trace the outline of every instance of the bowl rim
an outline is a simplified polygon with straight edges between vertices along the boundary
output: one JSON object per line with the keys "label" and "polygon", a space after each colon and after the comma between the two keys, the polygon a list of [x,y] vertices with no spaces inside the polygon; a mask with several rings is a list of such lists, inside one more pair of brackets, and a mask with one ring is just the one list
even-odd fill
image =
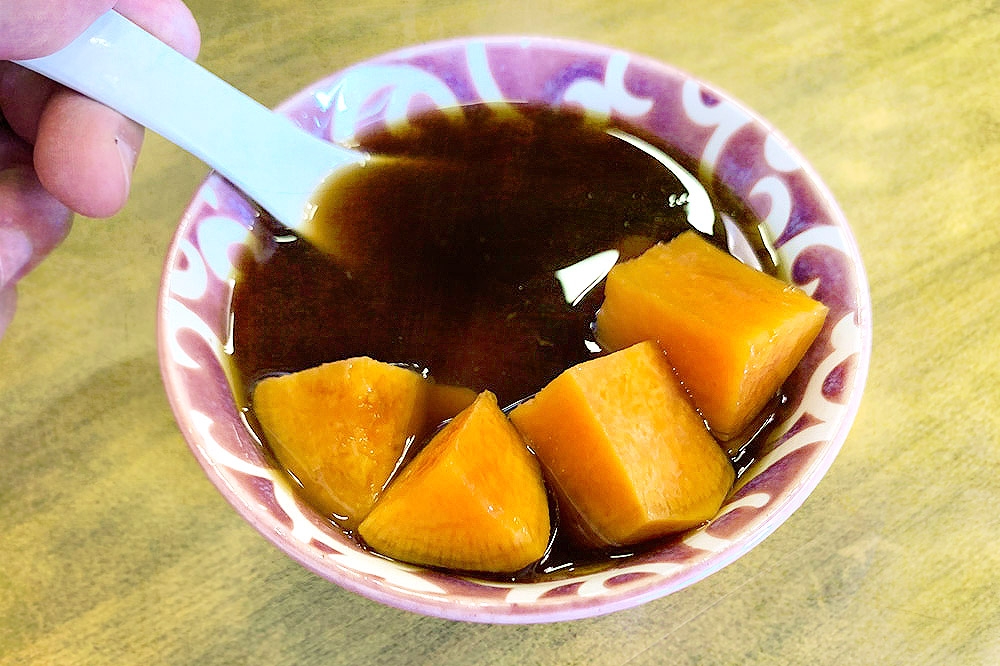
{"label": "bowl rim", "polygon": [[225,182],[220,176],[210,172],[188,202],[165,256],[157,306],[157,337],[161,373],[171,410],[189,448],[207,477],[240,516],[266,539],[300,565],[347,590],[392,607],[450,620],[507,624],[519,624],[571,620],[602,615],[644,604],[682,589],[735,562],[767,538],[803,504],[822,479],[843,446],[857,414],[868,377],[872,346],[871,299],[868,281],[857,242],[845,216],[827,186],[805,157],[766,119],[723,90],[669,63],[635,52],[586,41],[549,36],[512,34],[448,38],[405,47],[368,58],[315,80],[278,104],[274,110],[287,115],[293,107],[312,95],[313,90],[354,67],[390,59],[403,60],[437,50],[463,47],[475,43],[490,45],[519,45],[604,56],[623,53],[631,64],[639,64],[663,76],[695,82],[703,90],[736,106],[757,126],[779,141],[805,174],[840,233],[844,251],[852,260],[856,304],[855,315],[860,344],[845,406],[834,431],[818,456],[800,477],[797,486],[780,501],[752,531],[734,540],[729,546],[689,567],[683,574],[640,590],[591,596],[583,599],[574,595],[568,605],[486,604],[472,596],[403,594],[366,573],[320,565],[312,548],[280,531],[263,519],[258,506],[233,490],[207,452],[200,446],[203,424],[192,420],[186,398],[177,388],[180,382],[164,350],[170,344],[166,305],[171,297],[169,277],[180,256],[184,230],[198,217],[196,206],[208,188]]}

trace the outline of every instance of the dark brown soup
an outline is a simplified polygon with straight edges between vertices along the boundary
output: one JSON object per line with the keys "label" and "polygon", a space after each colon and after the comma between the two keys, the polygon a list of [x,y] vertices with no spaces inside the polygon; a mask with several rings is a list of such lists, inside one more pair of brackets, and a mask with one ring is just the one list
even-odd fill
{"label": "dark brown soup", "polygon": [[[672,149],[627,127],[566,111],[537,106],[476,106],[426,115],[404,127],[381,128],[359,138],[362,149],[387,158],[340,174],[322,195],[311,232],[334,251],[324,253],[264,215],[256,232],[265,249],[263,260],[247,259],[237,277],[233,302],[232,370],[238,398],[245,407],[254,382],[265,375],[302,369],[335,360],[362,355],[423,370],[440,382],[495,392],[501,405],[510,405],[533,394],[564,369],[600,353],[591,328],[603,296],[602,279],[616,258],[629,258],[690,228],[689,204],[695,194],[684,183],[694,169],[676,154],[674,163],[657,158],[656,148],[670,154]],[[725,249],[732,234],[740,234],[768,272],[774,268],[759,235],[757,221],[731,196],[714,184],[706,186],[714,211],[701,228]],[[564,569],[571,556],[554,554],[542,569]]]}

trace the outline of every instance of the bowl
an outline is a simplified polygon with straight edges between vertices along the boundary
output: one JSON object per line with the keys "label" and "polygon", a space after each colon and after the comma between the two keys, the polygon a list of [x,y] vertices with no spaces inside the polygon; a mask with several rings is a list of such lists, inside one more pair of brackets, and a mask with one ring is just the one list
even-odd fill
{"label": "bowl", "polygon": [[786,384],[788,400],[760,458],[749,466],[713,521],[650,550],[596,569],[541,582],[505,582],[447,573],[399,563],[365,551],[299,499],[249,429],[231,393],[226,364],[234,267],[254,246],[250,232],[257,219],[253,204],[220,177],[211,173],[197,191],[180,222],[166,257],[158,309],[158,343],[163,381],[179,427],[205,474],[238,513],[268,540],[306,568],[348,590],[393,607],[453,620],[500,623],[552,622],[599,615],[641,604],[684,588],[730,564],[765,539],[800,506],[830,467],[844,442],[859,405],[871,352],[870,300],[862,263],[849,226],[829,191],[799,153],[769,123],[721,91],[673,67],[638,55],[593,44],[539,37],[492,37],[459,39],[426,44],[376,57],[324,78],[281,104],[278,110],[300,126],[330,141],[349,142],[359,129],[381,122],[398,122],[419,111],[484,101],[537,102],[620,116],[634,126],[663,139],[697,164],[701,177],[721,180],[759,216],[788,279],[831,308],[817,341]]}

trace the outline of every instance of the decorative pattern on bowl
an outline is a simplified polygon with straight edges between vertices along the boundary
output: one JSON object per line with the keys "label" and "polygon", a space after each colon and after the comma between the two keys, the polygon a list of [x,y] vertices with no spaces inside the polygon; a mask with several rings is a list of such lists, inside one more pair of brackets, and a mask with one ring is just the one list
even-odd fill
{"label": "decorative pattern on bowl", "polygon": [[223,360],[229,337],[228,308],[235,264],[242,251],[255,251],[249,232],[256,220],[253,205],[218,175],[209,175],[185,212],[166,259],[160,297],[158,331],[163,378],[178,424],[205,473],[237,511],[270,541],[307,568],[345,588],[391,606],[456,620],[508,623],[546,622],[592,616],[632,607],[683,588],[726,566],[757,545],[801,505],[836,457],[857,410],[868,367],[871,341],[870,303],[862,264],[846,221],[825,187],[799,154],[768,123],[721,92],[674,68],[636,55],[589,44],[544,38],[497,37],[439,42],[387,54],[325,78],[282,104],[278,110],[303,128],[329,140],[349,143],[358,129],[376,123],[401,121],[428,108],[480,102],[526,101],[579,107],[624,118],[696,159],[702,178],[719,178],[761,217],[789,279],[830,307],[830,317],[815,344],[787,384],[791,403],[770,436],[768,452],[746,472],[714,521],[659,548],[598,571],[537,583],[505,583],[455,576],[394,562],[364,551],[296,497],[244,423],[231,395]]}

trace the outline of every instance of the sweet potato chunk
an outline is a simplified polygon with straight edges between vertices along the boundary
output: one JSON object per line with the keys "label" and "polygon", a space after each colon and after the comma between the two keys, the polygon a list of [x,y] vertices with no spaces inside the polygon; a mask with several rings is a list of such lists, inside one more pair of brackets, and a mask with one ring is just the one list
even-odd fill
{"label": "sweet potato chunk", "polygon": [[431,382],[429,386],[429,391],[427,413],[427,424],[433,429],[446,420],[452,418],[469,406],[477,399],[477,393],[471,389],[465,387]]}
{"label": "sweet potato chunk", "polygon": [[357,531],[373,549],[396,559],[417,564],[487,572],[514,572],[543,557],[551,533],[547,497],[539,464],[498,406],[492,392],[483,392],[474,403],[446,425],[391,483]]}
{"label": "sweet potato chunk", "polygon": [[268,443],[279,462],[301,483],[303,495],[322,513],[334,516],[343,527],[350,530],[366,515],[399,462],[410,442],[425,431],[429,383],[417,372],[362,357],[330,363],[295,373],[267,378],[256,384],[252,399],[253,408]]}
{"label": "sweet potato chunk", "polygon": [[729,460],[697,414],[663,354],[656,344],[648,341],[569,368],[541,390],[536,396],[515,408],[509,416],[537,454],[560,500],[560,517],[578,521],[574,530],[592,545],[624,545],[689,528],[713,518],[733,483],[735,474]]}
{"label": "sweet potato chunk", "polygon": [[638,258],[617,265],[607,276],[605,300],[597,315],[597,341],[607,349],[617,350],[647,339],[658,342],[717,438],[724,440],[738,435],[773,396],[804,355],[823,325],[828,309],[797,288],[749,267],[709,243],[696,233],[689,230],[668,243],[655,245]]}

